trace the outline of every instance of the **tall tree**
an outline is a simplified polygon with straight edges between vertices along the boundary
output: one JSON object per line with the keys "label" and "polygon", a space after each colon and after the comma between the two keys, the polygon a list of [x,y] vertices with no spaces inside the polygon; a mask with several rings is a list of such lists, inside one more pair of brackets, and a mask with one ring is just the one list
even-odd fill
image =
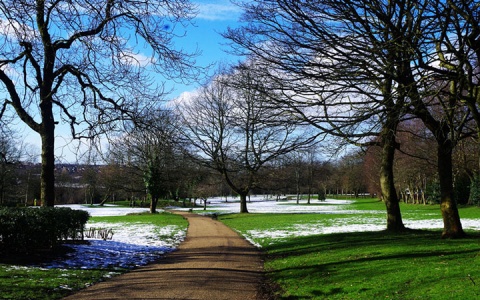
{"label": "tall tree", "polygon": [[[242,3],[248,24],[225,34],[239,51],[261,57],[265,63],[263,75],[277,82],[282,89],[291,91],[281,104],[323,130],[346,138],[352,142],[359,144],[367,137],[378,136],[374,141],[382,147],[382,157],[380,181],[387,208],[387,229],[392,230],[402,230],[403,226],[393,179],[393,161],[395,150],[399,146],[396,136],[398,126],[404,117],[414,116],[420,118],[435,136],[437,143],[438,169],[442,194],[441,212],[444,217],[444,237],[462,236],[463,232],[455,203],[451,193],[453,189],[451,161],[451,153],[467,122],[468,115],[461,111],[459,103],[463,89],[459,88],[456,74],[446,71],[452,66],[463,74],[465,64],[460,68],[454,62],[456,49],[463,49],[456,40],[467,41],[472,45],[478,45],[478,22],[473,25],[478,18],[476,1],[414,0],[375,1],[339,0],[316,1],[264,0]],[[440,103],[443,108],[440,117],[433,114],[431,106]],[[472,23],[466,30],[464,26],[451,26],[451,20],[463,19],[462,25]],[[440,85],[438,81],[449,82],[450,94]],[[311,107],[318,108],[313,114]],[[462,8],[466,8],[466,13],[462,13]]]}
{"label": "tall tree", "polygon": [[213,78],[212,82],[203,88],[194,99],[184,99],[180,108],[185,137],[189,142],[197,159],[205,165],[221,173],[230,188],[240,196],[240,212],[248,214],[247,203],[247,196],[251,189],[257,186],[259,173],[270,162],[283,155],[310,144],[315,138],[297,124],[296,120],[289,115],[282,114],[275,108],[270,107],[268,99],[276,96],[260,81],[254,77],[250,67],[239,66],[229,73],[225,72]]}
{"label": "tall tree", "polygon": [[124,1],[108,0],[94,1],[48,0],[26,1],[7,0],[0,2],[0,67],[0,81],[8,95],[5,103],[12,107],[20,119],[41,137],[42,148],[41,197],[44,205],[54,206],[55,125],[61,122],[68,125],[74,138],[90,137],[118,128],[112,122],[135,118],[137,113],[162,97],[164,92],[161,86],[157,86],[147,70],[158,72],[160,78],[186,78],[191,74],[191,56],[174,49],[172,45],[173,39],[183,33],[179,26],[188,23],[192,16],[193,7],[187,0],[159,1]]}
{"label": "tall tree", "polygon": [[[461,237],[465,235],[462,227],[454,194],[453,177],[453,151],[459,141],[471,133],[469,126],[472,114],[464,106],[462,96],[464,92],[463,81],[464,63],[453,55],[459,45],[455,42],[451,43],[453,37],[458,38],[464,34],[460,28],[450,27],[451,18],[456,19],[460,17],[459,12],[451,9],[450,4],[456,2],[437,0],[428,2],[420,8],[424,19],[417,28],[421,28],[421,34],[412,32],[411,36],[401,35],[399,41],[407,49],[403,61],[399,61],[398,67],[400,76],[398,82],[401,88],[406,94],[410,101],[408,109],[410,113],[420,118],[433,135],[437,143],[437,155],[441,202],[440,204],[444,225],[442,237],[449,238]],[[460,52],[463,46],[459,46]]]}
{"label": "tall tree", "polygon": [[275,83],[277,89],[284,91],[284,99],[275,98],[277,105],[324,131],[343,138],[350,143],[359,145],[374,144],[382,147],[381,177],[380,181],[387,210],[387,229],[400,232],[404,228],[393,178],[393,159],[395,151],[399,146],[396,140],[396,129],[405,114],[406,96],[397,89],[398,75],[396,61],[402,60],[404,47],[396,42],[399,33],[416,31],[416,22],[405,22],[411,11],[416,9],[415,1],[371,1],[367,4],[363,1],[346,1],[334,0],[320,1],[262,0],[240,4],[245,11],[244,18],[247,24],[237,29],[231,29],[223,35],[232,41],[232,47],[241,53],[256,56],[263,64],[261,76]]}
{"label": "tall tree", "polygon": [[138,172],[138,176],[143,178],[145,188],[150,197],[150,212],[155,213],[159,199],[169,196],[173,196],[180,180],[177,176],[180,172],[179,162],[183,160],[181,144],[176,136],[176,127],[174,124],[174,118],[171,111],[165,110],[159,110],[155,111],[150,111],[148,115],[144,116],[142,123],[150,125],[147,127],[142,126],[131,128],[128,134],[119,139],[115,143],[114,150],[121,155],[127,156],[126,165],[130,167],[134,167]]}

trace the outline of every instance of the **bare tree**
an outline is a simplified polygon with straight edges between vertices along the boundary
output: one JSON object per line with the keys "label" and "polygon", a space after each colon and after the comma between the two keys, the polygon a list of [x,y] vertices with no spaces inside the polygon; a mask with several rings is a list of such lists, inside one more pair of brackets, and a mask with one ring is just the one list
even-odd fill
{"label": "bare tree", "polygon": [[435,25],[439,29],[434,33],[438,33],[430,38],[436,43],[436,54],[439,58],[439,64],[435,65],[422,65],[427,69],[441,75],[439,78],[449,83],[449,90],[468,107],[477,126],[477,139],[480,135],[480,109],[479,109],[480,97],[480,2],[469,0],[455,0],[451,1],[438,1],[432,8],[435,14],[439,16]]}
{"label": "bare tree", "polygon": [[178,176],[182,165],[178,165],[183,161],[183,150],[178,138],[176,136],[176,127],[174,124],[174,118],[171,111],[165,110],[150,111],[141,122],[150,126],[133,127],[128,134],[117,140],[114,147],[116,151],[128,156],[127,165],[138,170],[138,176],[142,177],[146,191],[150,196],[150,212],[155,213],[159,199],[174,195],[180,179]]}
{"label": "bare tree", "polygon": [[24,155],[22,155],[22,147],[16,143],[15,133],[13,132],[7,127],[2,124],[0,127],[0,206],[4,205],[7,200],[12,201],[13,191],[17,189],[16,185],[17,177],[16,171],[19,164]]}
{"label": "bare tree", "polygon": [[284,93],[284,98],[274,98],[278,107],[297,116],[327,133],[341,137],[350,144],[361,145],[376,144],[382,148],[380,182],[387,210],[387,229],[394,231],[404,230],[393,175],[393,160],[395,151],[399,146],[395,137],[397,126],[405,115],[406,96],[397,87],[396,61],[402,61],[404,48],[395,41],[399,33],[416,31],[416,22],[402,22],[416,6],[417,1],[372,1],[367,5],[360,1],[341,1],[333,0],[318,2],[283,0],[262,0],[242,3],[247,24],[237,29],[231,29],[223,35],[231,40],[235,50],[243,54],[254,55],[263,66],[256,69],[262,71],[256,76],[269,79],[275,87]]}
{"label": "bare tree", "polygon": [[257,186],[259,173],[268,163],[279,157],[299,148],[304,147],[313,141],[315,137],[299,126],[294,118],[286,114],[281,114],[279,110],[270,107],[268,99],[275,96],[259,79],[254,77],[251,69],[241,66],[230,73],[220,74],[213,79],[211,83],[203,88],[194,99],[185,99],[180,108],[185,137],[189,142],[197,159],[207,166],[221,173],[231,189],[240,196],[240,212],[247,213],[247,196],[251,189]]}
{"label": "bare tree", "polygon": [[[441,209],[444,220],[444,237],[455,237],[463,235],[455,201],[452,196],[453,188],[451,154],[456,142],[464,133],[469,116],[461,107],[458,95],[469,94],[472,108],[478,106],[478,88],[468,89],[460,87],[458,78],[474,78],[470,82],[478,82],[478,77],[471,67],[463,58],[472,58],[462,51],[469,48],[468,54],[473,54],[478,44],[478,4],[474,1],[430,1],[377,1],[331,0],[319,2],[284,0],[264,0],[242,3],[248,24],[237,29],[229,30],[225,35],[242,54],[251,54],[261,58],[264,63],[262,75],[278,83],[279,88],[287,91],[285,100],[278,103],[326,132],[343,137],[351,143],[365,145],[368,140],[383,147],[380,177],[381,190],[387,206],[387,229],[396,231],[404,229],[393,178],[393,161],[395,152],[400,146],[396,138],[398,125],[406,118],[415,117],[420,118],[435,136],[437,143],[438,169],[442,194]],[[433,115],[432,106],[441,106],[440,115]],[[439,82],[447,82],[449,87],[445,89]],[[312,107],[318,108],[312,113]]]}
{"label": "bare tree", "polygon": [[[9,96],[5,103],[14,109],[19,118],[42,138],[42,154],[41,197],[44,204],[51,207],[54,203],[54,152],[55,126],[61,122],[68,125],[74,138],[90,137],[116,129],[119,123],[111,123],[135,118],[137,114],[162,97],[164,91],[162,87],[155,84],[156,80],[168,78],[188,78],[191,73],[191,56],[174,49],[172,45],[173,39],[182,34],[181,26],[186,25],[192,17],[193,8],[189,2],[184,0],[164,1],[117,1],[113,0],[93,1],[86,0],[42,1],[24,1],[8,0],[0,2],[1,33],[0,38],[0,83]],[[157,77],[152,76],[156,71]]]}

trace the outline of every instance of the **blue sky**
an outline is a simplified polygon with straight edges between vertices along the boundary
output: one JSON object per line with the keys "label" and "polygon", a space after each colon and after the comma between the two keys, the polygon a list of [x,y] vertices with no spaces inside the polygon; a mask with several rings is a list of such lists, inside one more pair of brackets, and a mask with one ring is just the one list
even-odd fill
{"label": "blue sky", "polygon": [[[191,51],[199,50],[201,54],[196,60],[198,65],[205,66],[219,62],[236,62],[238,58],[226,53],[227,46],[223,45],[226,41],[222,37],[220,33],[224,32],[227,28],[236,26],[241,15],[241,10],[230,2],[230,0],[191,0],[198,10],[198,14],[194,20],[194,26],[189,26],[186,30],[186,36],[174,41],[175,47]],[[78,142],[71,142],[71,137],[67,126],[59,124],[56,129],[55,152],[59,162],[76,162],[78,158],[75,155],[75,149],[78,145]],[[19,122],[19,127],[23,127],[20,134],[24,137],[24,141],[29,144],[34,146],[38,155],[37,161],[40,161],[40,137],[24,125]],[[166,87],[175,88],[167,100],[173,99],[185,92],[191,92],[198,88],[198,84],[193,83],[188,85],[169,82]]]}
{"label": "blue sky", "polygon": [[[194,25],[187,28],[186,36],[175,41],[176,45],[189,51],[193,51],[198,48],[201,53],[197,60],[197,64],[201,66],[206,66],[213,63],[220,62],[234,62],[239,59],[224,51],[227,50],[226,41],[222,38],[221,33],[225,31],[228,27],[235,27],[241,15],[241,11],[238,7],[234,5],[228,0],[198,0],[192,2],[198,7],[198,14],[194,21]],[[195,85],[180,85],[176,84],[176,89],[171,96],[175,97],[183,92],[195,89]]]}

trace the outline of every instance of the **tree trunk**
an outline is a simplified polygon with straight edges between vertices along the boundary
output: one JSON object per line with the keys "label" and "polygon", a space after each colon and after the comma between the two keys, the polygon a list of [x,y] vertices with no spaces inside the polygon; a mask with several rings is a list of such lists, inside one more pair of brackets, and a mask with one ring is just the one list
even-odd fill
{"label": "tree trunk", "polygon": [[387,230],[390,231],[397,232],[405,230],[401,215],[399,201],[394,184],[393,164],[396,145],[394,133],[389,130],[389,132],[385,134],[382,149],[380,180],[381,191],[385,202],[387,214]]}
{"label": "tree trunk", "polygon": [[246,192],[245,194],[241,193],[240,196],[240,213],[248,213],[247,204],[247,199],[246,201],[247,196]]}
{"label": "tree trunk", "polygon": [[151,197],[150,206],[150,213],[155,214],[156,212],[157,205],[158,201],[158,198],[156,197]]}
{"label": "tree trunk", "polygon": [[42,150],[41,157],[41,202],[43,206],[52,207],[54,206],[55,198],[55,176],[54,172],[55,168],[54,141],[54,128],[55,126],[51,109],[51,103],[49,112],[47,107],[46,112],[42,107],[43,123],[42,131],[40,132],[42,144],[41,146]]}
{"label": "tree trunk", "polygon": [[438,160],[438,169],[440,184],[441,210],[444,226],[442,238],[460,238],[465,236],[465,232],[463,231],[457,206],[456,201],[454,198],[453,179],[452,162],[452,154],[453,146],[451,140],[439,141],[437,150]]}

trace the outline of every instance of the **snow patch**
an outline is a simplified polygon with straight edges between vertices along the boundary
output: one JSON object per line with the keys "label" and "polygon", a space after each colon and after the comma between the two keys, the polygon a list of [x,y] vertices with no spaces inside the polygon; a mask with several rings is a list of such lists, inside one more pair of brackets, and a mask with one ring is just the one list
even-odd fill
{"label": "snow patch", "polygon": [[[87,228],[93,227],[98,228],[112,229],[114,233],[111,240],[90,240],[90,245],[69,245],[74,251],[61,261],[52,262],[41,266],[47,268],[78,268],[82,269],[109,268],[115,269],[122,268],[131,268],[146,264],[160,258],[166,253],[174,250],[184,240],[186,232],[175,226],[156,227],[150,224],[124,223],[108,223],[92,222],[87,224]],[[289,227],[264,230],[251,230],[242,234],[254,245],[260,247],[259,242],[266,239],[271,243],[275,243],[283,239],[298,236],[306,236],[324,234],[369,231],[378,231],[386,229],[385,211],[361,211],[349,210],[346,206],[354,201],[329,199],[325,201],[312,200],[310,205],[298,205],[295,200],[286,200],[278,201],[262,196],[252,196],[247,205],[250,213],[304,213],[343,214],[337,218],[308,223],[295,224]],[[74,209],[80,209],[88,211],[91,216],[114,216],[149,211],[144,208],[129,208],[112,206],[96,207],[77,205],[68,205]],[[209,198],[207,209],[221,213],[239,213],[239,198],[226,198]],[[428,220],[410,220],[404,216],[404,223],[406,227],[414,229],[443,229],[443,223],[441,219],[432,217]],[[480,230],[480,221],[473,219],[462,219],[463,229]],[[188,210],[188,208],[178,208],[178,210]],[[199,212],[204,209],[194,209]],[[300,204],[305,203],[303,199]]]}

